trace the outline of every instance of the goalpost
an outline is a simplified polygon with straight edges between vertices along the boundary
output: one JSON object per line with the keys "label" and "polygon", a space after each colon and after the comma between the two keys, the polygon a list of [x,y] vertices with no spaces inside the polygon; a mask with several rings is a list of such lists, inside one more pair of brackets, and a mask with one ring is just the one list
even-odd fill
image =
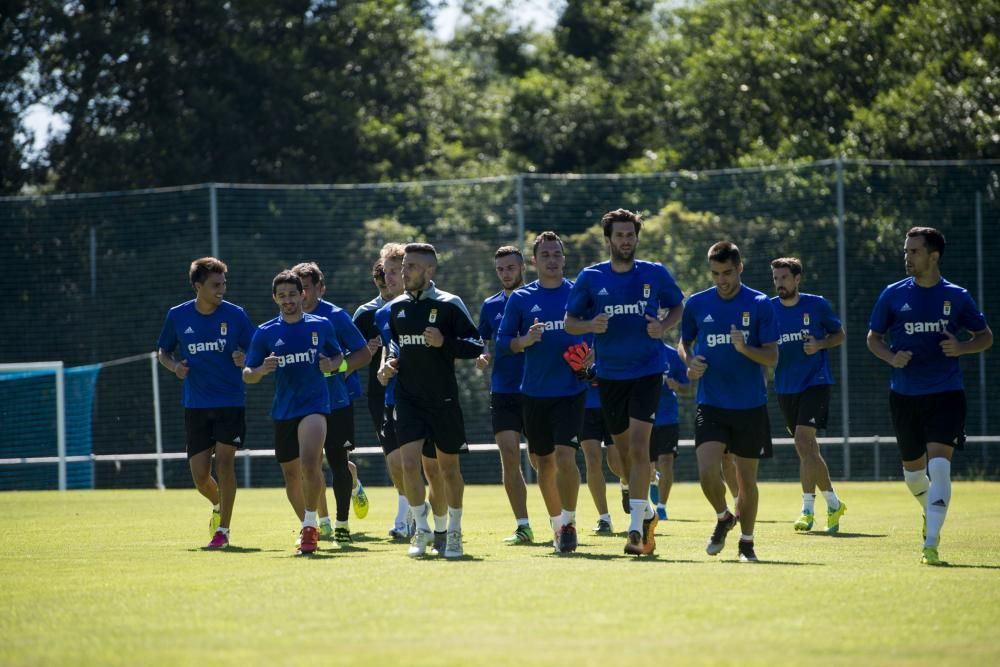
{"label": "goalpost", "polygon": [[[0,382],[18,378],[55,373],[56,451],[58,474],[58,490],[67,490],[67,472],[65,406],[65,369],[62,361],[46,361],[42,362],[10,363],[0,364]],[[22,457],[8,460],[2,462],[39,463],[51,462],[51,457]]]}

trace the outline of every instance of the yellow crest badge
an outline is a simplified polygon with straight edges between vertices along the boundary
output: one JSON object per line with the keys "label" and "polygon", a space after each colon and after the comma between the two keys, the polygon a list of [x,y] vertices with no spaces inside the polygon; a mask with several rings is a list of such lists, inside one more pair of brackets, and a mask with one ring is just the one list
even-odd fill
{"label": "yellow crest badge", "polygon": [[437,309],[435,308],[436,309],[431,309],[428,319],[429,324],[430,323],[434,323],[436,322],[437,314]]}
{"label": "yellow crest badge", "polygon": [[744,311],[742,315],[742,326],[746,327],[750,325],[750,312],[748,311]]}
{"label": "yellow crest badge", "polygon": [[220,335],[225,336],[227,335],[228,328],[226,322],[221,322],[220,327]]}
{"label": "yellow crest badge", "polygon": [[647,283],[643,285],[643,297],[648,299],[650,297],[651,293],[651,285]]}
{"label": "yellow crest badge", "polygon": [[949,316],[951,312],[951,302],[949,301],[944,301],[943,304],[943,313],[945,316]]}
{"label": "yellow crest badge", "polygon": [[311,333],[312,345],[317,346],[318,346],[319,342],[318,332],[314,331]]}
{"label": "yellow crest badge", "polygon": [[807,312],[803,314],[803,325],[805,326],[809,326],[810,324],[810,316],[808,312]]}

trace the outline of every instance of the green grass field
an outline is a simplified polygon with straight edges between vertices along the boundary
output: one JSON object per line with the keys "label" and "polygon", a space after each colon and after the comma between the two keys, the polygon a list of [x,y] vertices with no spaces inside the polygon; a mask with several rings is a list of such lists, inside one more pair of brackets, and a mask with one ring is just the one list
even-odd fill
{"label": "green grass field", "polygon": [[[596,537],[588,532],[596,517],[586,489],[581,489],[579,552],[556,556],[548,543],[511,548],[501,541],[514,527],[501,486],[469,486],[466,497],[466,559],[454,562],[407,559],[404,545],[385,538],[396,504],[389,488],[369,489],[373,510],[365,520],[352,519],[356,545],[344,551],[325,541],[316,557],[294,556],[296,526],[281,489],[241,490],[237,500],[232,549],[206,553],[208,506],[193,490],[0,493],[0,664],[129,665],[361,664],[366,665],[595,665],[640,664],[995,665],[1000,663],[1000,537],[1000,483],[957,483],[940,551],[951,568],[920,566],[920,511],[902,483],[840,483],[837,490],[849,505],[840,537],[792,532],[800,498],[796,484],[762,484],[760,518],[755,535],[760,564],[742,564],[736,561],[735,533],[719,558],[704,554],[714,518],[697,485],[677,484],[669,504],[670,520],[659,525],[657,558],[624,557],[624,536]],[[529,488],[536,539],[549,537],[537,488]],[[617,531],[627,527],[614,486],[608,489]]]}

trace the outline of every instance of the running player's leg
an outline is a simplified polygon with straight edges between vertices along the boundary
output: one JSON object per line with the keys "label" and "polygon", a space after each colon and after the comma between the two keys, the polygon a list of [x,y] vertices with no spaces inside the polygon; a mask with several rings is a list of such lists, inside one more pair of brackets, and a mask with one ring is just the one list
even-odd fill
{"label": "running player's leg", "polygon": [[940,442],[927,442],[927,465],[930,481],[927,497],[926,520],[926,535],[924,541],[924,548],[937,548],[943,526],[951,500],[951,462],[954,451],[954,445]]}
{"label": "running player's leg", "polygon": [[551,523],[553,518],[560,514],[560,508],[559,493],[553,461],[542,464],[537,454],[529,451],[529,459],[536,474],[538,487]]}
{"label": "running player's leg", "polygon": [[305,506],[301,462],[297,456],[294,460],[279,462],[284,479],[286,497],[300,522],[304,519]]}
{"label": "running player's leg", "polygon": [[725,443],[718,441],[707,441],[699,444],[696,449],[696,455],[698,466],[700,483],[703,493],[717,515],[723,516],[728,510],[726,498],[726,488],[719,473],[726,447]]}
{"label": "running player's leg", "polygon": [[520,432],[512,430],[505,430],[494,433],[500,454],[503,484],[512,510],[519,526],[523,521],[526,525],[528,521],[527,498],[527,492],[521,465]]}
{"label": "running player's leg", "polygon": [[353,408],[349,406],[334,411],[327,415],[327,430],[323,448],[333,476],[333,487],[336,509],[336,527],[347,529],[351,503],[352,477],[348,463],[348,447],[353,438]]}
{"label": "running player's leg", "polygon": [[301,463],[305,514],[303,521],[305,525],[312,527],[318,527],[318,519],[316,512],[319,503],[319,499],[325,488],[321,467],[323,447],[326,438],[327,426],[326,415],[318,414],[312,414],[304,417],[298,424],[299,458]]}
{"label": "running player's leg", "polygon": [[606,481],[604,476],[602,448],[599,440],[589,439],[581,442],[581,448],[584,453],[588,489],[600,518],[608,522],[610,531],[610,518],[608,509]]}
{"label": "running player's leg", "polygon": [[721,470],[721,474],[727,488],[728,488],[733,499],[733,511],[738,518],[740,513],[739,492],[739,487],[735,461],[735,457],[732,453],[726,452],[722,459]]}
{"label": "running player's leg", "polygon": [[658,510],[661,506],[664,510],[661,519],[667,519],[666,507],[673,484],[675,454],[669,453],[657,457],[657,468],[660,475],[659,484],[659,501]]}
{"label": "running player's leg", "polygon": [[220,497],[219,503],[221,520],[219,526],[228,530],[230,527],[237,490],[237,482],[235,464],[237,447],[222,443],[217,443],[215,447],[215,464]]}
{"label": "running player's leg", "polygon": [[189,465],[193,481],[200,494],[207,499],[214,507],[219,506],[221,511],[219,487],[211,472],[213,449],[210,447],[189,457]]}
{"label": "running player's leg", "polygon": [[745,458],[735,455],[735,464],[737,472],[741,510],[739,519],[743,535],[752,537],[758,509],[759,498],[757,482],[757,474],[759,459]]}

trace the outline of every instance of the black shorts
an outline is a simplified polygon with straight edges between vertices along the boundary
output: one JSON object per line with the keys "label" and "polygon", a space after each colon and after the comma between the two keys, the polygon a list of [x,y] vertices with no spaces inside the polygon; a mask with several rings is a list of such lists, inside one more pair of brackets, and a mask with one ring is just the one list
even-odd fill
{"label": "black shorts", "polygon": [[[456,454],[469,451],[465,434],[463,414],[457,396],[435,405],[416,401],[400,392],[395,408],[396,434],[401,445],[416,441],[431,440],[438,449],[449,454]],[[426,456],[427,449],[425,441],[424,451]]]}
{"label": "black shorts", "polygon": [[595,440],[607,446],[613,446],[614,442],[605,422],[603,412],[601,408],[585,408],[584,415],[580,436],[581,442]]}
{"label": "black shorts", "polygon": [[334,410],[327,415],[327,430],[324,450],[328,451],[334,448],[342,448],[350,451],[354,449],[355,433],[353,407],[349,406]]}
{"label": "black shorts", "polygon": [[666,424],[653,427],[650,439],[650,462],[656,462],[660,456],[672,455],[676,458],[679,454],[679,424]]}
{"label": "black shorts", "polygon": [[598,386],[601,404],[607,426],[612,435],[620,434],[628,430],[630,418],[652,424],[655,420],[655,414],[659,401],[662,384],[662,375],[657,373],[652,375],[626,380],[615,380],[600,378]]}
{"label": "black shorts", "polygon": [[926,454],[926,446],[929,441],[949,445],[957,449],[963,449],[965,442],[966,397],[963,389],[932,394],[920,395],[905,395],[890,391],[889,399],[891,416],[902,461],[913,461],[919,459]]}
{"label": "black shorts", "polygon": [[210,449],[218,443],[230,445],[240,449],[245,445],[246,430],[245,407],[218,407],[216,408],[185,408],[186,451],[188,459],[202,452]]}
{"label": "black shorts", "polygon": [[524,431],[524,425],[522,411],[522,397],[520,393],[490,393],[490,408],[492,420],[493,432],[495,434],[505,431],[514,431],[520,433]]}
{"label": "black shorts", "polygon": [[769,418],[766,405],[745,409],[727,409],[709,405],[698,404],[697,408],[695,428],[695,439],[696,447],[706,442],[717,441],[725,444],[727,453],[732,453],[742,458],[754,459],[769,458],[773,455]]}
{"label": "black shorts", "polygon": [[383,440],[383,427],[385,422],[386,408],[383,401],[376,406],[369,402],[368,407],[369,414],[377,440],[380,446],[384,447]]}
{"label": "black shorts", "polygon": [[796,426],[806,426],[821,430],[826,429],[828,418],[832,385],[813,385],[796,394],[777,394],[779,404],[788,433],[794,436]]}
{"label": "black shorts", "polygon": [[[284,420],[274,420],[274,446],[276,459],[281,464],[293,461],[300,457],[300,451],[298,435],[298,426],[304,418],[311,415],[304,415],[296,418]],[[329,415],[325,415],[327,419],[327,433],[329,438]]]}
{"label": "black shorts", "polygon": [[394,406],[384,405],[382,422],[377,429],[379,443],[383,450],[385,456],[399,449],[400,443],[397,437],[396,432],[394,410]]}
{"label": "black shorts", "polygon": [[537,397],[523,396],[524,420],[529,452],[539,456],[545,456],[553,453],[555,445],[563,445],[578,449],[586,399],[586,391],[573,396],[557,397]]}

